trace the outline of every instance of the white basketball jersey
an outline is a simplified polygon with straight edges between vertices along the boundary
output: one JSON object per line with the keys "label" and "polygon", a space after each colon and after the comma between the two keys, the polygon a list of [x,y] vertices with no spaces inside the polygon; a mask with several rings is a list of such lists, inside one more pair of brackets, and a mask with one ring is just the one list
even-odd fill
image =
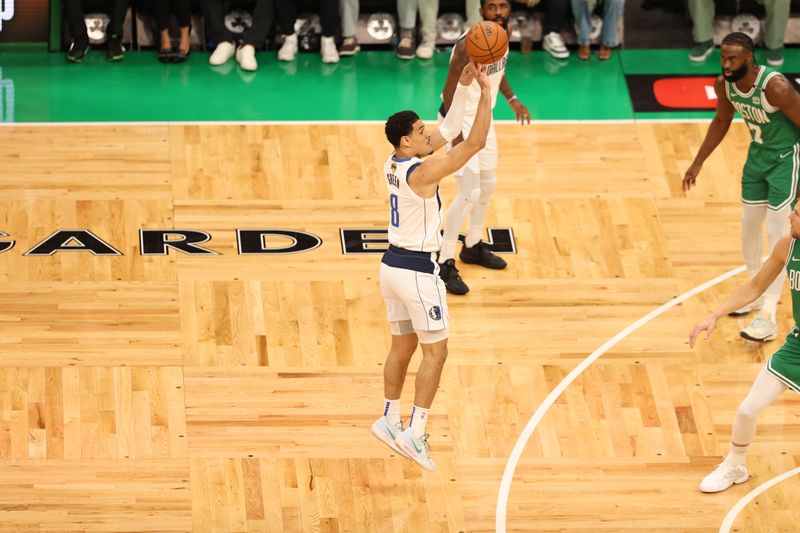
{"label": "white basketball jersey", "polygon": [[[487,65],[487,74],[490,81],[491,95],[491,108],[494,109],[499,91],[500,84],[505,74],[505,69],[509,54],[507,50],[503,57],[497,62]],[[466,97],[467,101],[465,109],[465,116],[471,116],[476,115],[481,92],[478,82],[475,79],[468,88]],[[459,37],[458,41],[463,40],[469,30],[467,30]],[[451,53],[451,62],[455,49],[455,45]]]}
{"label": "white basketball jersey", "polygon": [[437,252],[441,246],[441,237],[439,229],[442,221],[441,210],[441,202],[438,191],[434,197],[425,199],[420,197],[412,190],[407,181],[409,172],[422,163],[421,159],[415,157],[398,160],[393,153],[385,163],[384,170],[390,201],[390,222],[388,228],[388,240],[391,245],[409,250],[421,252]]}

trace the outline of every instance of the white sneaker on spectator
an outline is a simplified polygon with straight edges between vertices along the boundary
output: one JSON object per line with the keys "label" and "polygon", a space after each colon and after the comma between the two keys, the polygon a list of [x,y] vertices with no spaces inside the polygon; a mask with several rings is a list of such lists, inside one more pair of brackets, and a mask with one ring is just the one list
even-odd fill
{"label": "white sneaker on spectator", "polygon": [[555,58],[564,59],[569,57],[569,52],[560,34],[556,32],[550,32],[543,38],[543,49]]}
{"label": "white sneaker on spectator", "polygon": [[256,71],[258,66],[255,56],[255,48],[251,45],[241,45],[236,52],[236,60],[242,69],[248,71]]}
{"label": "white sneaker on spectator", "polygon": [[286,36],[283,44],[278,52],[277,56],[280,61],[290,61],[294,60],[298,50],[298,43],[296,34]]}
{"label": "white sneaker on spectator", "polygon": [[209,64],[215,66],[222,65],[232,58],[236,52],[236,47],[232,42],[224,41],[217,45],[215,49],[209,58]]}
{"label": "white sneaker on spectator", "polygon": [[433,55],[435,51],[435,42],[428,40],[423,40],[417,48],[416,51],[416,56],[421,59],[430,59]]}
{"label": "white sneaker on spectator", "polygon": [[323,63],[339,63],[339,54],[337,50],[335,42],[333,37],[325,37],[323,36],[321,40],[321,54]]}

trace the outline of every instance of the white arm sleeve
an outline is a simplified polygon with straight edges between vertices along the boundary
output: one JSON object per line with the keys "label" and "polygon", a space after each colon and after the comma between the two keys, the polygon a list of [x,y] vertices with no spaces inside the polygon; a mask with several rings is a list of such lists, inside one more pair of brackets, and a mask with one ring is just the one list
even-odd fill
{"label": "white arm sleeve", "polygon": [[439,127],[439,131],[444,139],[449,143],[461,133],[465,108],[466,106],[468,86],[459,83],[454,93],[451,105],[443,121]]}

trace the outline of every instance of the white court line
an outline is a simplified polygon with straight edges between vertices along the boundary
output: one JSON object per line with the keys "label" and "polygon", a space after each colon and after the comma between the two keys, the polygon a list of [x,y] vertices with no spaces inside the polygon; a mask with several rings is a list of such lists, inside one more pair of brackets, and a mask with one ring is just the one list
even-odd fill
{"label": "white court line", "polygon": [[501,480],[497,499],[496,518],[496,531],[500,533],[506,533],[506,518],[509,494],[514,473],[523,451],[542,418],[568,386],[593,363],[611,348],[626,337],[644,325],[691,297],[746,270],[743,264],[672,299],[625,328],[598,348],[569,373],[548,395],[539,406],[521,433],[510,455]]}
{"label": "white court line", "polygon": [[[0,127],[10,127],[81,126],[161,126],[176,125],[227,126],[250,125],[256,126],[273,125],[289,126],[294,125],[384,125],[386,120],[242,120],[240,121],[112,121],[104,122],[100,121],[86,122],[0,122]],[[653,118],[655,119],[564,120],[537,120],[531,121],[530,126],[537,126],[588,124],[600,125],[625,124],[694,123],[709,123],[712,118],[698,119],[685,118],[665,119]],[[495,124],[518,124],[517,120],[495,120]],[[735,118],[733,122],[743,122],[742,118]],[[436,120],[423,120],[429,123],[435,124]]]}
{"label": "white court line", "polygon": [[744,508],[748,504],[760,494],[775,485],[794,475],[800,474],[800,466],[773,478],[752,490],[737,502],[728,512],[719,530],[720,533],[729,533],[732,526],[738,515]]}

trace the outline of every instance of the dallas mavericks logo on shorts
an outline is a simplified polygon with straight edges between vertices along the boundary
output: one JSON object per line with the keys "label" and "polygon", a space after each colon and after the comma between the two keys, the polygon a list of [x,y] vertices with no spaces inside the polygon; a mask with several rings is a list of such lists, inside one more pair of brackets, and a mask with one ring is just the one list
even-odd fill
{"label": "dallas mavericks logo on shorts", "polygon": [[434,306],[429,309],[428,313],[431,319],[436,320],[440,320],[441,318],[441,310],[439,306]]}

